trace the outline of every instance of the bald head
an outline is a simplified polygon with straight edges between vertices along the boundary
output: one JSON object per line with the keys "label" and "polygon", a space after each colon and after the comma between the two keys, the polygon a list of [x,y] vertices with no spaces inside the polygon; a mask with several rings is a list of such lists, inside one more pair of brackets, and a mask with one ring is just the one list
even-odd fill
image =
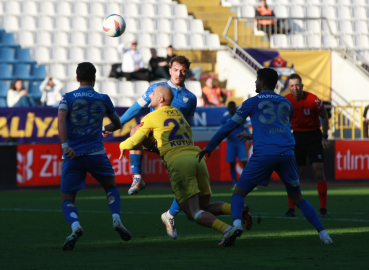
{"label": "bald head", "polygon": [[163,85],[159,85],[154,89],[152,94],[150,96],[151,103],[151,107],[152,107],[155,109],[159,108],[163,106],[170,106],[174,98],[174,94],[172,90],[168,87]]}

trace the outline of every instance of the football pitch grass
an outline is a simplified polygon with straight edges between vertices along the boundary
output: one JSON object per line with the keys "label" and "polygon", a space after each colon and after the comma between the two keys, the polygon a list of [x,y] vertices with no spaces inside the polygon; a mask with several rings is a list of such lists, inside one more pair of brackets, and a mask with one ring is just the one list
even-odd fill
{"label": "football pitch grass", "polygon": [[[84,190],[77,195],[76,204],[84,234],[78,241],[73,251],[62,251],[63,240],[72,232],[69,225],[63,216],[59,191],[0,192],[0,226],[2,230],[0,240],[0,269],[188,269],[353,269],[369,269],[368,247],[369,237],[369,186],[332,186],[328,192],[328,207],[329,217],[322,219],[323,224],[333,240],[334,244],[327,246],[321,244],[317,232],[304,218],[300,210],[296,209],[297,218],[280,218],[287,211],[287,197],[283,187],[260,188],[247,196],[245,202],[249,204],[254,218],[254,225],[250,231],[245,230],[243,235],[237,239],[233,247],[227,248],[217,245],[223,236],[212,229],[205,228],[187,220],[182,212],[175,218],[179,239],[173,240],[168,237],[160,216],[171,204],[173,195],[170,189],[147,189],[134,196],[128,196],[126,188],[120,188],[122,212],[121,217],[123,223],[133,236],[130,242],[123,242],[113,229],[111,216],[103,190]],[[231,188],[213,188],[212,202],[217,201],[231,202]],[[319,202],[316,187],[302,187],[304,197],[311,202],[315,209],[319,211]],[[220,219],[230,224],[233,220],[228,216],[221,216]]]}

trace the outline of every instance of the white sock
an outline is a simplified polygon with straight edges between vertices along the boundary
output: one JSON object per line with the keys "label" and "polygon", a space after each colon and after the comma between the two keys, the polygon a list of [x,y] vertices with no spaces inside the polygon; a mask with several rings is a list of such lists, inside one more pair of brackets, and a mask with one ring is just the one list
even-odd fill
{"label": "white sock", "polygon": [[165,214],[165,216],[169,219],[173,219],[174,217],[174,216],[170,214],[169,209]]}
{"label": "white sock", "polygon": [[120,215],[118,214],[112,214],[113,221],[115,220],[119,220],[117,221],[121,222]]}
{"label": "white sock", "polygon": [[324,230],[323,230],[319,232],[319,236],[321,240],[322,239],[327,236],[328,236],[328,233]]}
{"label": "white sock", "polygon": [[228,228],[226,229],[224,233],[228,232],[232,227],[233,226],[228,226]]}
{"label": "white sock", "polygon": [[241,220],[239,219],[235,220],[234,220],[233,224],[235,227],[238,226],[242,226]]}
{"label": "white sock", "polygon": [[141,180],[141,174],[134,174],[134,179],[138,179]]}
{"label": "white sock", "polygon": [[76,221],[72,223],[71,227],[73,232],[79,227],[81,227],[80,223],[77,221]]}

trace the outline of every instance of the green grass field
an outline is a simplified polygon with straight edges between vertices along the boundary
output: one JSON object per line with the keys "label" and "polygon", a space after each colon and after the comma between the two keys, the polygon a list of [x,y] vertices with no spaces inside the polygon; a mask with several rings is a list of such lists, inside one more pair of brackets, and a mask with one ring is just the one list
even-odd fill
{"label": "green grass field", "polygon": [[[216,245],[221,241],[222,235],[211,229],[204,228],[187,220],[182,213],[175,218],[179,239],[173,240],[168,237],[159,215],[170,207],[173,196],[170,189],[148,189],[135,196],[128,196],[125,189],[120,189],[122,201],[122,222],[132,234],[132,240],[124,243],[112,227],[112,220],[103,190],[94,190],[82,191],[77,195],[76,205],[79,211],[80,222],[84,229],[84,235],[77,243],[73,251],[63,252],[62,247],[66,236],[70,234],[71,230],[61,211],[60,193],[56,191],[30,192],[0,192],[0,199],[0,269],[171,269],[325,269],[369,269],[368,247],[369,237],[369,213],[368,206],[369,186],[344,187],[329,187],[328,210],[330,216],[321,221],[335,243],[329,246],[321,245],[317,232],[303,217],[301,212],[297,209],[297,217],[288,219],[280,218],[287,209],[287,200],[284,188],[275,187],[261,188],[251,193],[246,199],[254,219],[253,228],[242,235],[231,249]],[[214,188],[212,201],[231,202],[231,190],[227,188]],[[319,201],[315,187],[302,187],[303,194],[318,211]],[[222,220],[231,224],[231,217],[221,216]]]}

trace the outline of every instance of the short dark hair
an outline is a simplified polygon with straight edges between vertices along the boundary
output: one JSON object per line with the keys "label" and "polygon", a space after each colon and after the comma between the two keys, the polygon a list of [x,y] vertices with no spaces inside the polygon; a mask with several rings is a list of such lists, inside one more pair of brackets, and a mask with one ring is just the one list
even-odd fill
{"label": "short dark hair", "polygon": [[178,56],[172,57],[170,61],[169,62],[169,66],[172,67],[172,65],[175,61],[176,62],[178,63],[186,66],[186,67],[188,71],[191,63],[185,56],[178,55],[180,56]]}
{"label": "short dark hair", "polygon": [[90,82],[95,81],[96,69],[94,65],[92,63],[88,62],[81,62],[83,63],[79,63],[76,70],[77,76],[78,77],[80,81],[86,81]]}
{"label": "short dark hair", "polygon": [[236,106],[236,103],[233,101],[231,101],[228,103],[228,107],[231,106]]}
{"label": "short dark hair", "polygon": [[166,48],[172,48],[173,50],[173,46],[171,45],[170,45]]}
{"label": "short dark hair", "polygon": [[269,68],[262,68],[264,69],[260,69],[257,71],[257,75],[259,79],[259,81],[263,81],[266,87],[268,87],[272,89],[274,89],[279,79],[278,73],[273,69]]}
{"label": "short dark hair", "polygon": [[290,75],[287,80],[287,83],[289,83],[289,80],[292,79],[299,79],[300,84],[302,84],[302,78],[296,73],[294,73]]}

